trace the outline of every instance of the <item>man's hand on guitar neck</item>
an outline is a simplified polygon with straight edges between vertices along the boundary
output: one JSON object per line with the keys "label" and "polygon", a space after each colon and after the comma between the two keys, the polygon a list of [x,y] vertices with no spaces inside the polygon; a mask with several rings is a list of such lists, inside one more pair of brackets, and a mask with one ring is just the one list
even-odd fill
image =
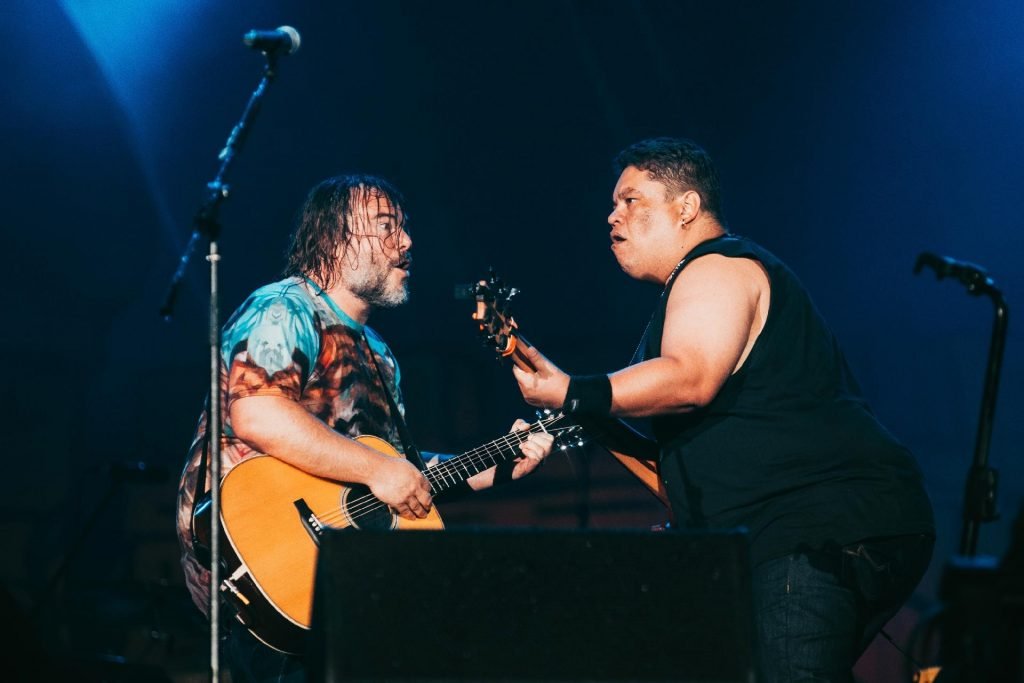
{"label": "man's hand on guitar neck", "polygon": [[564,404],[569,384],[569,376],[552,363],[538,351],[536,347],[531,346],[522,349],[522,353],[531,364],[536,368],[536,372],[531,373],[515,365],[512,369],[524,399],[530,405],[541,408],[558,409]]}
{"label": "man's hand on guitar neck", "polygon": [[[543,432],[530,434],[518,447],[523,456],[513,459],[511,472],[505,471],[504,477],[513,480],[520,479],[535,470],[552,451],[554,443],[554,437],[550,434]],[[481,490],[493,486],[496,482],[498,467],[493,467],[468,479],[469,486],[474,490]],[[530,428],[530,424],[519,418],[513,425],[510,433],[526,431]]]}
{"label": "man's hand on guitar neck", "polygon": [[[527,475],[539,466],[552,450],[555,438],[549,433],[532,433],[520,446],[523,457],[515,460],[511,478],[515,480]],[[528,430],[531,426],[525,420],[519,419],[513,424],[511,432],[515,432]]]}

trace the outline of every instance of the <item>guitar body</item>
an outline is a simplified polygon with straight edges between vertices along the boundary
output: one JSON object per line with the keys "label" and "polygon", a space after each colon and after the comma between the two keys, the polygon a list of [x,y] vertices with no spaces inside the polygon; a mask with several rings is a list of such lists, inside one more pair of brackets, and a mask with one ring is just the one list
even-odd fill
{"label": "guitar body", "polygon": [[580,424],[589,435],[635,477],[671,512],[671,506],[657,465],[658,451],[657,444],[637,431],[625,422],[616,418],[600,418],[582,415],[573,416],[573,420]]}
{"label": "guitar body", "polygon": [[[230,551],[224,553],[227,577],[222,584],[221,592],[237,611],[238,619],[259,639],[274,649],[290,653],[302,653],[311,622],[319,533],[325,528],[425,530],[444,529],[443,521],[434,506],[426,518],[410,520],[400,517],[373,496],[365,486],[352,486],[310,475],[272,456],[260,455],[247,458],[233,467],[223,479],[220,492],[221,525]],[[389,443],[376,437],[360,436],[359,442],[391,457],[402,457]]]}

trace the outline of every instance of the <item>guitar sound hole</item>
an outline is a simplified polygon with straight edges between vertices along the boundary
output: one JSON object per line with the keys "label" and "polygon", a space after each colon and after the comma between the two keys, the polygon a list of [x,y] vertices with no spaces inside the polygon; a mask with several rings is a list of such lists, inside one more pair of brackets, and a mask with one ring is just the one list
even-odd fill
{"label": "guitar sound hole", "polygon": [[389,507],[374,497],[367,486],[361,485],[354,485],[348,489],[342,501],[342,506],[353,527],[368,530],[389,530],[395,527],[395,516]]}

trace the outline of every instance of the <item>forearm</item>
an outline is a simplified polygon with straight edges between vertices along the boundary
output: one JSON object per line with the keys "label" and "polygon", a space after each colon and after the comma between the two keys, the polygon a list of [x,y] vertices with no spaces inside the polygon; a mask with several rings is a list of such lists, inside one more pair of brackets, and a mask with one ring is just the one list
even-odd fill
{"label": "forearm", "polygon": [[237,400],[231,407],[231,423],[236,435],[258,451],[270,454],[310,474],[348,483],[369,484],[387,457],[370,448],[336,432],[296,403],[285,398],[276,396],[251,396]]}
{"label": "forearm", "polygon": [[494,484],[497,467],[492,467],[471,477],[467,481],[469,487],[475,491],[477,491],[492,487]]}
{"label": "forearm", "polygon": [[667,357],[659,357],[626,368],[610,375],[612,394],[611,415],[621,417],[647,417],[655,415],[685,413],[709,402],[713,398],[715,390],[702,381],[700,374],[679,360]]}

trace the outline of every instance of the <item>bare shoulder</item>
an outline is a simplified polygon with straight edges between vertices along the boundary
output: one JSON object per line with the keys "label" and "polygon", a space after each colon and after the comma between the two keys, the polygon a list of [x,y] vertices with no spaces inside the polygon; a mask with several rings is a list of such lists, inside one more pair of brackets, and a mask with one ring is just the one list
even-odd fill
{"label": "bare shoulder", "polygon": [[720,386],[728,375],[737,371],[743,364],[766,322],[770,305],[770,283],[762,264],[756,260],[709,254],[692,261],[680,274],[667,303],[663,349],[670,349],[682,357],[701,358]]}
{"label": "bare shoulder", "polygon": [[730,291],[740,295],[753,296],[758,299],[769,290],[769,281],[765,269],[759,261],[749,258],[728,257],[720,254],[707,254],[694,260],[680,273],[678,281],[684,287],[674,287],[673,296],[678,292],[674,290],[688,291],[705,291],[711,289],[721,292]]}

